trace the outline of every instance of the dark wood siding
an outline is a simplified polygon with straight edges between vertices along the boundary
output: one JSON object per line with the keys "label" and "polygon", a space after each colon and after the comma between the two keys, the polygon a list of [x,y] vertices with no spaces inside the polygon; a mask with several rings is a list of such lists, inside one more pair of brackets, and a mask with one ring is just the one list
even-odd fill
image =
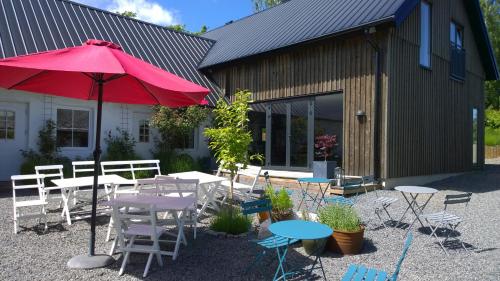
{"label": "dark wood siding", "polygon": [[[323,93],[342,91],[344,95],[344,106],[343,165],[347,173],[357,175],[367,175],[373,173],[373,103],[375,71],[374,58],[375,52],[362,35],[346,38],[328,39],[315,43],[276,53],[213,70],[212,77],[218,85],[224,85],[231,88],[227,91],[232,93],[240,89],[245,89],[253,92],[255,101],[270,100]],[[359,122],[355,115],[357,110],[364,110],[368,116],[364,122]],[[378,40],[383,45],[386,41],[386,35],[380,34]],[[387,84],[382,86],[387,89]]]}
{"label": "dark wood siding", "polygon": [[[464,6],[461,1],[451,0],[433,0],[432,5],[432,53],[430,70],[420,67],[419,62],[419,16],[421,16],[417,8],[400,27],[392,31],[389,40],[390,56],[388,60],[389,89],[388,96],[386,156],[388,164],[385,177],[390,178],[460,172],[470,170],[472,166],[472,108],[479,108],[479,144],[481,148],[484,137],[482,122],[484,118],[484,95],[483,91],[484,73]],[[450,80],[449,47],[449,29],[451,19],[464,26],[464,44],[466,51],[466,81]],[[479,163],[485,162],[482,152],[478,156]]]}

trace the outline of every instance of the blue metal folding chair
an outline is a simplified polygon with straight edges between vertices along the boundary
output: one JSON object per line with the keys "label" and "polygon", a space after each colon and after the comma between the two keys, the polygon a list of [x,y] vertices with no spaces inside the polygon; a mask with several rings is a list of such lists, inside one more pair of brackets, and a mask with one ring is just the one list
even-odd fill
{"label": "blue metal folding chair", "polygon": [[[245,273],[249,271],[254,266],[265,256],[268,250],[274,250],[279,247],[283,247],[298,242],[298,239],[289,239],[274,235],[272,235],[266,238],[258,240],[252,240],[252,242],[256,243],[258,246],[263,248],[263,250],[247,268],[245,271]],[[263,199],[247,202],[241,203],[242,210],[242,214],[246,216],[262,212],[269,212],[269,216],[272,221],[272,217],[271,213],[272,209],[271,203],[269,199]]]}
{"label": "blue metal folding chair", "polygon": [[372,268],[368,268],[362,265],[351,264],[341,280],[342,281],[396,281],[398,277],[403,261],[405,258],[408,250],[413,239],[412,233],[410,232],[407,237],[402,253],[396,265],[395,270],[391,277],[386,271]]}

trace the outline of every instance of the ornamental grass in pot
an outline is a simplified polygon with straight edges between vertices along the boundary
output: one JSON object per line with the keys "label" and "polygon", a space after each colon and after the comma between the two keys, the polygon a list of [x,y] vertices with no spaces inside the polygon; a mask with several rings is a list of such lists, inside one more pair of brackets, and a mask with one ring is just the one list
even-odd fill
{"label": "ornamental grass in pot", "polygon": [[293,206],[293,202],[290,196],[285,188],[279,189],[281,190],[276,190],[270,186],[265,189],[265,197],[271,201],[272,209],[271,216],[272,214],[272,220],[276,222],[278,221],[289,220],[294,218]]}
{"label": "ornamental grass in pot", "polygon": [[364,227],[361,223],[361,220],[355,209],[345,204],[328,204],[319,211],[319,221],[322,223],[327,225],[332,228],[333,232],[332,236],[328,238],[327,249],[333,252],[345,255],[352,255],[359,254],[363,246],[364,234]]}

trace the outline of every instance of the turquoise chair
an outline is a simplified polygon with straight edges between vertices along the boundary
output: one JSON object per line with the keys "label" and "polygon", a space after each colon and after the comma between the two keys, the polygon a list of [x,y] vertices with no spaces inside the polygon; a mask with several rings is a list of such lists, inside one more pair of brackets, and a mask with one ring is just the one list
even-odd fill
{"label": "turquoise chair", "polygon": [[405,257],[412,241],[413,237],[412,233],[409,233],[406,240],[402,253],[399,259],[394,272],[391,277],[387,272],[378,269],[368,268],[362,265],[351,264],[345,274],[341,280],[342,281],[396,281],[402,264]]}
{"label": "turquoise chair", "polygon": [[[252,268],[266,255],[269,250],[274,250],[280,247],[285,247],[290,244],[294,244],[300,240],[294,239],[290,240],[286,238],[274,235],[265,238],[260,240],[252,240],[258,247],[262,248],[262,251],[255,259],[246,269],[245,273],[249,272],[251,268]],[[268,199],[262,199],[260,200],[250,201],[241,203],[242,210],[242,214],[246,216],[262,212],[269,212],[269,216],[272,221],[272,217],[271,213],[272,209],[271,201]]]}

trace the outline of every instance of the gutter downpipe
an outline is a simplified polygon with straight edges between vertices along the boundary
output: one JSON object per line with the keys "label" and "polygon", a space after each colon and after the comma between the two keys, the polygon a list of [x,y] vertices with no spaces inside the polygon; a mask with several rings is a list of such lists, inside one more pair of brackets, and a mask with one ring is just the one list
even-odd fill
{"label": "gutter downpipe", "polygon": [[382,50],[378,44],[373,38],[372,33],[373,35],[376,31],[375,27],[370,27],[372,28],[365,29],[365,38],[369,44],[375,52],[375,66],[376,70],[375,77],[375,90],[373,106],[374,117],[373,118],[374,129],[373,136],[373,169],[375,180],[379,180],[381,176],[380,149],[380,132],[381,128],[380,123],[381,110],[380,99],[382,93],[381,85],[382,87],[382,69],[381,65],[382,59]]}

